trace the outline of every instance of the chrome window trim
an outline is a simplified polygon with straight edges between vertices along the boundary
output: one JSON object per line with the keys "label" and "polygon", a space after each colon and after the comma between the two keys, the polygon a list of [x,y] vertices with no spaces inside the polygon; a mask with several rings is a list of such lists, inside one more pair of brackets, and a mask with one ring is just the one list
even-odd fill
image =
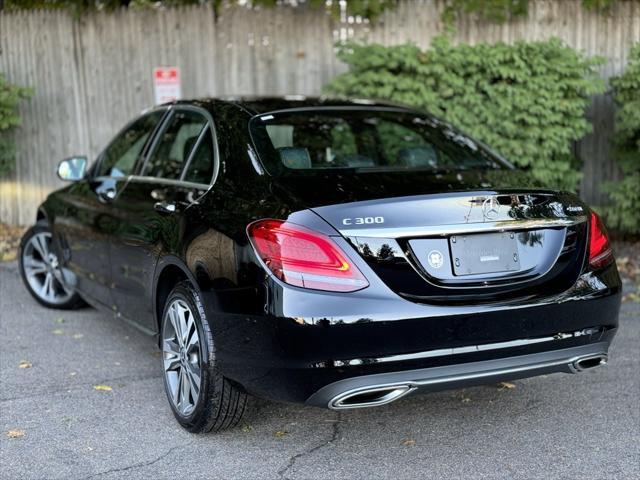
{"label": "chrome window trim", "polygon": [[[204,185],[206,190],[214,185],[218,178],[220,166],[220,159],[217,132],[213,118],[209,112],[204,108],[185,104],[175,104],[168,107],[168,111],[164,118],[160,129],[155,134],[153,141],[145,154],[141,167],[136,175],[132,175],[132,180],[148,183],[159,183],[196,188],[200,188]],[[162,136],[173,117],[173,112],[180,111],[192,111],[201,114],[206,119],[207,123],[199,135],[198,140],[194,146],[180,174],[180,179],[165,179],[158,177],[149,176],[143,174],[147,165],[149,158],[156,148]],[[213,158],[214,166],[212,177],[209,184],[202,184],[191,182],[184,182],[183,179],[187,168],[196,149],[209,127],[213,140],[214,147]]]}
{"label": "chrome window trim", "polygon": [[98,179],[102,178],[113,179],[125,178],[129,175],[116,177],[109,175],[94,175],[99,170],[104,160],[104,154],[114,143],[117,139],[135,123],[144,117],[152,114],[157,111],[164,111],[156,126],[151,131],[150,135],[142,149],[140,154],[136,160],[133,170],[136,173],[141,160],[145,163],[147,153],[155,141],[157,133],[159,128],[164,126],[167,117],[170,110],[167,106],[157,106],[143,111],[135,118],[131,120],[115,134],[109,142],[100,152],[97,156],[95,161],[88,171],[91,179]]}
{"label": "chrome window trim", "polygon": [[340,233],[346,237],[371,238],[391,238],[395,239],[409,237],[414,238],[491,232],[514,231],[529,229],[537,229],[566,227],[582,223],[587,220],[587,216],[577,216],[573,217],[548,219],[536,219],[524,220],[516,219],[491,222],[413,227],[381,228],[339,229]]}
{"label": "chrome window trim", "polygon": [[166,179],[157,177],[138,175],[131,175],[127,177],[129,181],[141,183],[146,183],[159,184],[182,187],[203,190],[207,190],[211,188],[213,184],[205,184],[185,181],[173,179]]}

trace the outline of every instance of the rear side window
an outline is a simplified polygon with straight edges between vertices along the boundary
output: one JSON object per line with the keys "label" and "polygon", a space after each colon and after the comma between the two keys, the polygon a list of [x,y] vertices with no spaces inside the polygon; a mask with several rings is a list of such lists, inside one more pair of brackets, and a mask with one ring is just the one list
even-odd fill
{"label": "rear side window", "polygon": [[192,153],[187,165],[183,180],[189,182],[204,184],[210,184],[214,171],[214,149],[213,136],[210,127],[207,127],[195,149]]}
{"label": "rear side window", "polygon": [[98,168],[96,172],[96,176],[124,177],[133,173],[136,163],[141,154],[144,147],[150,136],[165,112],[162,110],[158,110],[143,116],[131,124],[118,134],[101,155]]}
{"label": "rear side window", "polygon": [[351,169],[363,173],[370,171],[454,170],[511,168],[501,158],[482,145],[435,118],[415,112],[395,109],[336,109],[320,107],[316,109],[302,109],[268,113],[253,118],[250,123],[250,130],[261,160],[269,173],[276,175],[310,175],[320,171],[324,174]]}
{"label": "rear side window", "polygon": [[154,150],[148,159],[142,175],[168,179],[179,180],[182,172],[204,129],[209,127],[207,120],[201,113],[185,110],[178,110],[173,113],[168,125],[164,130]]}

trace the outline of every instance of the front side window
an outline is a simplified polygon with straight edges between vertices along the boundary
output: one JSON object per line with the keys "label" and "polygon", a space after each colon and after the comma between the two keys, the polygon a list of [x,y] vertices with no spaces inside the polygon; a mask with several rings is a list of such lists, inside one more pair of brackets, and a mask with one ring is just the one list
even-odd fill
{"label": "front side window", "polygon": [[158,110],[141,117],[135,121],[117,136],[105,150],[101,156],[96,174],[99,177],[105,176],[112,177],[123,177],[133,173],[136,163],[141,154],[145,145],[158,123],[164,115],[164,111]]}
{"label": "front side window", "polygon": [[207,119],[200,113],[187,110],[181,111],[177,110],[173,114],[158,143],[148,159],[142,175],[166,179],[179,180],[184,167],[202,132],[208,125]]}
{"label": "front side window", "polygon": [[342,109],[319,108],[276,112],[260,115],[250,121],[250,131],[261,159],[267,171],[273,175],[292,175],[339,172],[349,169],[364,173],[371,171],[454,170],[510,168],[508,164],[486,148],[468,137],[454,130],[447,124],[427,115],[398,109]]}

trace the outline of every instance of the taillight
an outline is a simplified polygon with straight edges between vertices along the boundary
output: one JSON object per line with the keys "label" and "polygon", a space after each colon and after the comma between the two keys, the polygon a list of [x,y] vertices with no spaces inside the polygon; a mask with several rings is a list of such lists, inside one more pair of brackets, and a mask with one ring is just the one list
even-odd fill
{"label": "taillight", "polygon": [[329,237],[301,226],[279,220],[267,219],[251,223],[247,228],[249,238],[258,255],[273,274],[286,283],[301,287],[320,290],[347,292],[359,290],[368,286],[368,281],[334,241]]}
{"label": "taillight", "polygon": [[597,214],[592,212],[590,219],[589,252],[589,262],[590,266],[597,269],[605,266],[612,262],[613,257],[607,232],[603,222]]}

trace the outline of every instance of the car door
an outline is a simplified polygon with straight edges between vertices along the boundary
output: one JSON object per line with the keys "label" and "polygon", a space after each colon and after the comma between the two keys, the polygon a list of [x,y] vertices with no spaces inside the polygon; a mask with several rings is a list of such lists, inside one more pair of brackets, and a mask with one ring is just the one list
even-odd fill
{"label": "car door", "polygon": [[132,122],[119,132],[98,158],[85,180],[74,183],[67,192],[64,209],[56,216],[54,230],[62,245],[64,258],[68,268],[75,274],[78,290],[87,297],[108,307],[112,307],[111,280],[110,238],[115,227],[112,217],[113,201],[132,173],[152,134],[165,112],[158,110],[144,115]]}
{"label": "car door", "polygon": [[197,204],[210,187],[216,172],[214,129],[212,119],[206,111],[195,107],[173,106],[137,174],[133,176],[114,202],[114,227],[111,248],[111,272],[114,302],[120,314],[138,323],[145,330],[155,330],[152,302],[153,294],[153,276],[158,258],[164,254],[182,255],[180,250],[185,230],[185,224],[191,207]]}

